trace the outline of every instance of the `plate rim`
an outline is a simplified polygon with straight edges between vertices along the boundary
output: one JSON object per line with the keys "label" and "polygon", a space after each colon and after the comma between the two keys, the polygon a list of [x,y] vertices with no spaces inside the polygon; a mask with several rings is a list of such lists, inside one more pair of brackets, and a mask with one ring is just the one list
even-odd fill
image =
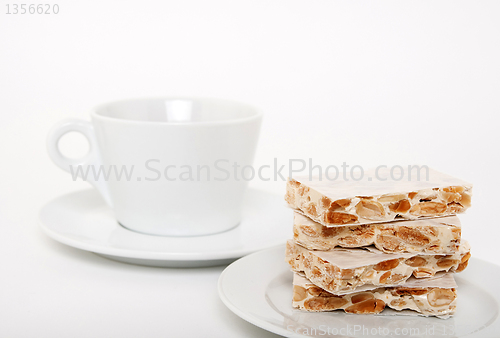
{"label": "plate rim", "polygon": [[[241,258],[228,265],[222,272],[218,280],[218,293],[221,300],[232,312],[244,320],[267,331],[286,337],[298,337],[311,338],[311,336],[304,335],[300,333],[288,331],[269,322],[251,315],[242,310],[232,303],[231,299],[227,295],[224,289],[224,280],[234,267],[237,264],[242,264],[241,262],[248,259],[252,259],[253,256],[259,255],[263,255],[267,252],[274,251],[279,249],[285,251],[285,244],[282,244],[256,252]],[[500,268],[500,266],[482,259],[474,257],[470,257],[474,263],[476,261]],[[490,292],[491,290],[483,288],[491,294],[497,303],[497,307],[500,307],[499,300],[500,302],[500,296]],[[500,315],[497,314],[497,317],[491,322],[491,326],[495,325],[500,326]],[[471,332],[466,336],[475,336],[481,332]],[[469,282],[475,284],[477,283],[461,276],[463,278]],[[338,338],[348,337],[339,335]]]}
{"label": "plate rim", "polygon": [[[271,324],[265,321],[260,322],[252,316],[247,314],[232,303],[225,293],[223,287],[223,282],[225,277],[233,264],[240,262],[244,260],[251,259],[255,255],[261,254],[265,251],[277,250],[277,249],[283,247],[283,253],[286,245],[282,243],[269,248],[265,249],[245,256],[228,265],[221,273],[218,279],[217,286],[219,297],[221,300],[230,310],[241,318],[254,325],[261,328],[284,337],[283,332]],[[300,334],[296,334],[296,337],[302,337],[311,338]],[[262,323],[266,323],[263,326]],[[340,335],[339,338],[343,338]]]}

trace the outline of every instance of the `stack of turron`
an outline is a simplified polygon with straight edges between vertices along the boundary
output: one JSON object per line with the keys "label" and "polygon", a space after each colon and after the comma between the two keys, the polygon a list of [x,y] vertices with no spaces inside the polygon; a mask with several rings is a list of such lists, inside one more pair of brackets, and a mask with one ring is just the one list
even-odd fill
{"label": "stack of turron", "polygon": [[288,179],[285,200],[294,210],[293,239],[286,243],[286,259],[294,273],[292,303],[294,308],[312,312],[340,310],[355,314],[376,314],[382,312],[386,307],[419,315],[447,318],[455,313],[457,302],[457,287],[453,274],[466,269],[470,255],[469,243],[461,239],[461,224],[456,214],[462,213],[470,206],[472,185],[429,168],[426,176],[411,180],[409,176],[406,180],[374,179],[374,172],[366,172],[362,180],[331,181],[308,177]]}

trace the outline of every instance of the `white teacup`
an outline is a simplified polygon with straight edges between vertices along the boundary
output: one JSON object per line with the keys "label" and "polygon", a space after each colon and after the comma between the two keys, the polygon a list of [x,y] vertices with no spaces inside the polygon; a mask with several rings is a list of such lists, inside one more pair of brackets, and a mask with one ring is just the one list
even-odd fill
{"label": "white teacup", "polygon": [[[98,189],[108,204],[113,208],[117,221],[126,228],[146,234],[170,236],[190,236],[211,234],[227,230],[238,225],[241,218],[242,200],[248,181],[234,175],[234,169],[252,165],[262,117],[260,112],[248,105],[225,100],[193,98],[155,98],[118,101],[98,106],[91,113],[92,123],[81,120],[66,120],[55,126],[48,135],[47,143],[49,155],[56,165],[73,175],[83,177]],[[84,158],[71,159],[62,155],[58,147],[58,141],[65,134],[72,131],[82,132],[89,141],[90,151]]]}

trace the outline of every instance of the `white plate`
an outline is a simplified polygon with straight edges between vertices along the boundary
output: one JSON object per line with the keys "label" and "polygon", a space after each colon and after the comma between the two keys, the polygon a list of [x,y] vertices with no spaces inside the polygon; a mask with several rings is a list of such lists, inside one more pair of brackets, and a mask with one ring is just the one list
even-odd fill
{"label": "white plate", "polygon": [[[500,267],[481,260],[472,258],[467,269],[456,276],[459,295],[457,313],[447,320],[430,317],[391,315],[354,315],[341,312],[310,313],[294,309],[291,305],[292,293],[292,273],[285,259],[285,246],[281,246],[261,251],[242,258],[228,266],[221,275],[218,283],[219,295],[226,306],[236,314],[250,323],[277,334],[289,337],[323,337],[327,336],[344,337],[385,337],[389,336],[434,337],[500,337],[499,303],[500,299],[497,285],[500,278]],[[390,311],[394,315],[397,311]]]}
{"label": "white plate", "polygon": [[226,264],[238,258],[253,252],[271,247],[284,242],[286,238],[290,237],[292,217],[289,209],[285,208],[282,196],[256,190],[249,189],[245,197],[242,222],[237,227],[225,232],[213,235],[190,237],[167,237],[146,235],[125,229],[116,222],[112,211],[95,190],[86,190],[64,195],[53,200],[44,206],[39,213],[39,218],[42,229],[51,237],[57,241],[76,248],[97,253],[108,258],[134,264],[168,267],[196,267]]}

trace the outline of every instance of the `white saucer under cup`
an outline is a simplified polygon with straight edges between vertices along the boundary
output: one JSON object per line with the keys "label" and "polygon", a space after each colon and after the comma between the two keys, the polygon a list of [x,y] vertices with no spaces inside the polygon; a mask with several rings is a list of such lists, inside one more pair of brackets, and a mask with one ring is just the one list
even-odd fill
{"label": "white saucer under cup", "polygon": [[283,243],[291,236],[290,231],[291,214],[289,209],[283,207],[283,196],[252,189],[247,190],[244,197],[241,223],[236,227],[224,232],[203,236],[175,237],[148,235],[129,230],[119,225],[116,221],[112,210],[104,201],[97,191],[89,189],[64,195],[49,202],[40,210],[39,217],[40,225],[46,234],[57,241],[75,248],[96,253],[107,258],[127,263],[159,267],[201,267],[227,264],[236,259],[253,252]]}
{"label": "white saucer under cup", "polygon": [[[219,233],[235,227],[240,223],[243,197],[248,182],[228,173],[235,163],[241,168],[251,166],[257,142],[262,116],[258,110],[246,104],[226,100],[181,97],[126,100],[100,105],[91,112],[91,122],[80,120],[64,120],[50,131],[47,141],[48,152],[52,160],[62,169],[82,177],[87,174],[86,180],[99,191],[108,205],[113,209],[115,219],[128,229],[145,234],[167,236],[195,236]],[[59,152],[58,141],[63,135],[73,131],[80,132],[89,140],[90,152],[83,158],[73,159],[66,157]],[[102,169],[99,179],[93,175]],[[103,172],[109,173],[105,179]]]}

